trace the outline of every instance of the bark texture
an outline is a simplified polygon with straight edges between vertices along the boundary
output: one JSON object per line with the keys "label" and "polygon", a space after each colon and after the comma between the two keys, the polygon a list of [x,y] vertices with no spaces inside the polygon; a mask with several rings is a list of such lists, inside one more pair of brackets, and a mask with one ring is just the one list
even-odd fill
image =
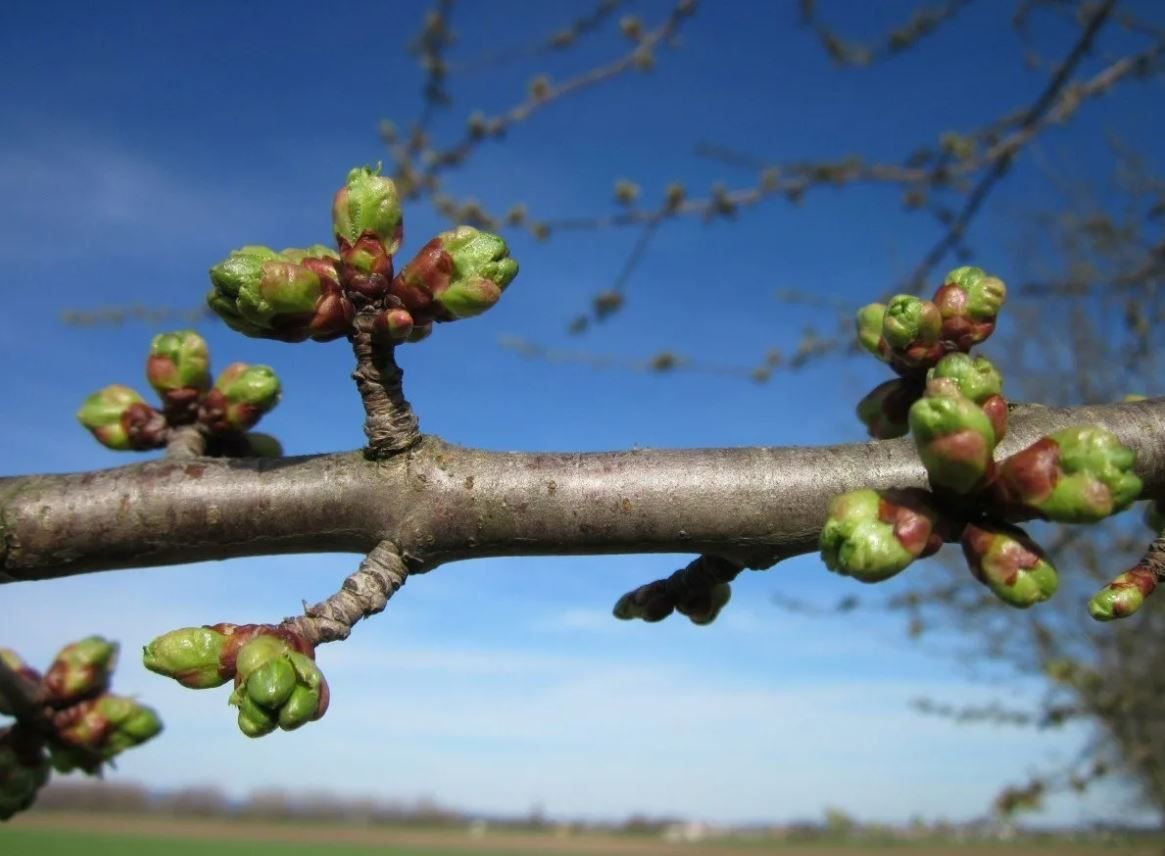
{"label": "bark texture", "polygon": [[[369,552],[384,540],[396,545],[408,573],[425,571],[450,560],[503,555],[677,552],[721,556],[751,568],[765,568],[785,557],[815,550],[831,497],[867,485],[878,489],[926,486],[926,476],[910,439],[825,447],[656,450],[589,453],[501,453],[456,447],[430,436],[399,455],[377,462],[358,452],[267,460],[162,460],[90,473],[0,479],[0,582],[42,579],[94,571],[293,552]],[[1006,457],[1051,431],[1083,423],[1105,426],[1136,452],[1136,470],[1145,483],[1145,496],[1165,496],[1165,398],[1150,401],[1068,409],[1017,407],[996,458]]]}

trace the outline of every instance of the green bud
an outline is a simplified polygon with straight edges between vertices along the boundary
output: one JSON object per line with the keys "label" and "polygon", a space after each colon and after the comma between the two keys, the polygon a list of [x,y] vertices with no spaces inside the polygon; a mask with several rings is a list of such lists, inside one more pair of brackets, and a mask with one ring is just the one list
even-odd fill
{"label": "green bud", "polygon": [[19,812],[27,809],[33,804],[38,792],[48,781],[50,774],[50,766],[41,741],[36,735],[20,726],[0,729],[0,821],[7,820]]}
{"label": "green bud", "polygon": [[210,269],[212,289],[207,298],[208,304],[231,328],[248,336],[296,342],[309,338],[319,341],[329,341],[345,334],[350,330],[354,309],[342,293],[337,279],[336,254],[322,247],[293,251],[291,259],[265,247],[248,246],[232,252],[228,259]]}
{"label": "green bud", "polygon": [[280,251],[277,255],[286,260],[299,264],[308,259],[324,259],[339,263],[340,257],[336,251],[322,244],[315,244],[305,248],[287,248]]}
{"label": "green bud", "polygon": [[965,351],[987,339],[994,330],[997,316],[1006,298],[1006,286],[998,278],[986,275],[979,267],[962,267],[949,272],[942,286],[935,293],[934,301],[942,318],[941,339],[961,351]]}
{"label": "green bud", "polygon": [[1146,598],[1154,592],[1158,582],[1156,573],[1147,566],[1139,564],[1117,577],[1092,597],[1088,606],[1090,614],[1095,620],[1106,621],[1127,617],[1138,611]]}
{"label": "green bud", "polygon": [[245,431],[255,425],[263,415],[275,407],[280,398],[281,392],[280,382],[273,369],[263,365],[250,365],[242,362],[230,364],[219,376],[214,387],[203,401],[200,419],[212,433],[223,433],[231,431]]}
{"label": "green bud", "polygon": [[279,440],[271,435],[259,432],[248,432],[245,436],[248,446],[250,456],[264,458],[277,458],[283,456],[283,448]]}
{"label": "green bud", "polygon": [[1027,608],[1052,596],[1058,588],[1058,578],[1055,570],[1041,550],[1020,528],[1001,523],[967,524],[961,539],[964,555],[973,574],[1007,604],[1019,608]]}
{"label": "green bud", "polygon": [[896,295],[887,306],[883,321],[882,334],[888,344],[895,350],[903,350],[918,343],[930,344],[937,341],[941,325],[941,319],[937,307],[932,303],[910,295]]}
{"label": "green bud", "polygon": [[353,246],[363,235],[370,233],[380,241],[388,255],[394,255],[399,249],[403,233],[400,200],[396,186],[390,178],[381,176],[379,164],[376,169],[362,167],[350,170],[345,186],[335,194],[332,211],[333,232],[337,240]]}
{"label": "green bud", "polygon": [[69,772],[76,769],[95,775],[105,762],[110,761],[123,751],[145,742],[160,733],[162,725],[154,711],[128,698],[106,694],[93,699],[88,699],[61,711],[54,723],[57,728],[55,740],[50,746],[52,765],[60,772]]}
{"label": "green bud", "polygon": [[861,400],[857,407],[857,415],[866,426],[870,436],[876,439],[891,439],[904,436],[909,432],[908,416],[911,405],[921,396],[922,387],[915,381],[902,378],[897,378],[883,383],[876,387]]}
{"label": "green bud", "polygon": [[1084,523],[1095,522],[1124,509],[1138,497],[1142,488],[1141,480],[1132,472],[1134,453],[1122,444],[1115,435],[1103,428],[1088,426],[1080,426],[1053,433],[1007,459],[1000,465],[996,481],[992,487],[993,499],[1002,506],[1036,513],[1048,519],[1065,523]]}
{"label": "green bud", "polygon": [[120,385],[110,385],[87,397],[76,414],[78,419],[102,445],[117,451],[154,449],[164,445],[168,430],[163,416],[145,403],[141,396],[131,388]]}
{"label": "green bud", "polygon": [[151,343],[147,365],[147,377],[151,386],[161,395],[181,390],[190,389],[205,392],[210,388],[209,357],[206,341],[194,331],[187,330],[160,334],[154,337]]}
{"label": "green bud", "polygon": [[975,357],[959,352],[946,354],[927,374],[928,381],[937,378],[946,378],[954,380],[963,395],[980,405],[988,398],[1002,393],[1002,379],[998,371],[986,358],[979,356]]}
{"label": "green bud", "polygon": [[974,320],[983,320],[996,317],[1000,311],[1006,298],[1006,286],[1000,279],[986,274],[981,268],[970,266],[963,266],[950,271],[945,278],[944,283],[953,284],[964,290],[967,296],[965,307],[967,315]]}
{"label": "green bud", "polygon": [[401,271],[391,284],[391,292],[412,315],[416,323],[423,324],[432,320],[451,321],[480,314],[494,305],[518,272],[517,262],[510,257],[506,243],[497,236],[465,226],[440,234],[428,243]]}
{"label": "green bud", "polygon": [[275,727],[291,730],[323,715],[327,706],[327,686],[321,671],[310,657],[294,649],[287,639],[279,636],[261,634],[246,642],[238,652],[236,685],[229,702],[239,707],[238,724],[243,733],[252,737],[270,733]]}
{"label": "green bud", "polygon": [[885,360],[885,345],[882,334],[886,308],[882,303],[872,303],[859,310],[856,317],[856,330],[859,343],[869,352],[880,359]]}
{"label": "green bud", "polygon": [[897,574],[917,558],[934,552],[942,543],[935,530],[935,514],[918,495],[904,495],[889,499],[870,489],[863,489],[836,496],[829,506],[829,515],[820,535],[820,549],[826,568],[868,583],[879,582]]}
{"label": "green bud", "polygon": [[949,379],[939,379],[928,387],[928,394],[910,407],[909,422],[921,460],[926,468],[932,486],[960,494],[967,494],[981,487],[993,472],[993,452],[997,441],[994,428],[986,413],[970,399],[963,396]]}
{"label": "green bud", "polygon": [[143,664],[151,671],[173,678],[186,687],[199,689],[220,686],[233,676],[233,671],[222,666],[222,657],[229,641],[226,635],[208,627],[193,627],[175,630],[154,639],[143,649]]}
{"label": "green bud", "polygon": [[43,684],[46,702],[53,707],[63,707],[106,690],[117,662],[118,645],[99,636],[91,636],[66,646],[57,654],[44,677]]}

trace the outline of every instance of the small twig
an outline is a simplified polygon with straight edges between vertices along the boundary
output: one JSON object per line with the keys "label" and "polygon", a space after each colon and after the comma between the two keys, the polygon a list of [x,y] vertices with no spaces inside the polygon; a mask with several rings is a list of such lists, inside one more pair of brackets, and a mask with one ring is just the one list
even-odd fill
{"label": "small twig", "polygon": [[283,624],[313,646],[318,644],[346,639],[353,625],[362,619],[381,612],[395,592],[405,583],[408,573],[397,548],[392,542],[386,540],[379,543],[364,559],[357,570],[345,580],[340,590],[325,600],[310,607],[305,606],[305,615],[286,620]]}
{"label": "small twig", "polygon": [[180,460],[200,457],[206,454],[207,446],[207,438],[204,432],[196,425],[185,425],[171,429],[165,448],[165,457]]}
{"label": "small twig", "polygon": [[356,319],[356,330],[350,337],[358,365],[352,375],[363,401],[365,412],[364,431],[368,439],[366,454],[373,458],[384,458],[408,449],[417,443],[421,438],[417,417],[404,396],[402,383],[403,372],[394,361],[394,345],[376,342],[371,331],[371,318],[362,315]]}

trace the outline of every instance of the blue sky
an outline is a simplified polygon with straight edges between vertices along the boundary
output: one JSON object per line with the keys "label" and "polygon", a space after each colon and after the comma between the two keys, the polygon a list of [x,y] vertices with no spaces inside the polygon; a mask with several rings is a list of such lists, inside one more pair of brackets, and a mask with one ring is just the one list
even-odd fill
{"label": "blue sky", "polygon": [[[207,621],[273,621],[330,592],[358,558],[328,555],[209,563],[6,587],[0,600],[0,640],[43,662],[62,641],[95,631],[121,639],[127,652],[116,685],[157,705],[168,725],[167,738],[126,757],[114,775],[167,787],[214,782],[234,792],[276,784],[400,798],[424,794],[470,809],[519,812],[538,802],[552,815],[619,816],[636,810],[732,820],[813,817],[832,804],[866,818],[973,817],[1004,783],[1075,749],[1081,732],[1047,735],[950,725],[916,716],[908,702],[921,694],[953,702],[1037,696],[1038,684],[975,684],[938,651],[908,643],[898,620],[871,615],[824,622],[783,613],[770,600],[779,591],[830,602],[854,588],[808,557],[739,580],[731,606],[714,626],[622,624],[608,616],[618,594],[685,564],[685,556],[495,559],[456,564],[412,581],[384,614],[319,655],[334,692],[328,717],[299,732],[250,742],[237,733],[222,692],[187,693],[145,672],[131,653],[158,632]],[[404,0],[379,11],[358,4],[28,4],[0,12],[4,133],[0,141],[0,244],[5,270],[0,356],[6,366],[0,470],[8,474],[89,469],[127,462],[93,443],[72,419],[82,397],[109,382],[141,386],[150,325],[72,330],[58,321],[61,310],[133,305],[193,307],[203,298],[207,267],[241,244],[300,245],[327,239],[329,199],[349,167],[386,157],[375,128],[382,117],[404,126],[420,111],[422,75],[404,49],[426,5]],[[626,309],[579,339],[564,328],[619,272],[636,232],[561,233],[545,244],[507,233],[523,271],[496,310],[401,351],[408,395],[427,430],[455,442],[502,450],[844,443],[861,439],[852,402],[884,375],[876,365],[830,360],[763,385],[695,373],[658,376],[528,360],[498,346],[503,335],[638,360],[669,347],[704,361],[751,367],[771,345],[791,351],[804,325],[831,319],[773,298],[789,286],[859,304],[893,287],[941,233],[925,216],[903,214],[893,188],[814,191],[799,207],[775,200],[741,213],[735,223],[680,221],[663,228],[629,287]],[[850,154],[892,162],[946,130],[973,128],[1037,95],[1047,73],[1025,70],[1005,3],[974,3],[953,25],[906,56],[861,71],[833,68],[787,3],[707,2],[650,74],[634,74],[548,107],[449,176],[449,190],[501,210],[522,199],[538,218],[609,213],[614,179],[633,178],[653,201],[677,178],[695,195],[719,182],[744,187],[756,176],[693,155],[699,141],[725,143],[772,162]],[[1161,85],[1159,80],[1128,84],[1025,153],[970,234],[978,264],[1017,277],[1024,216],[1064,203],[1049,187],[1049,172],[1102,183],[1112,163],[1105,135],[1159,141]],[[236,360],[270,363],[284,379],[284,403],[263,422],[293,454],[356,448],[363,436],[344,343],[295,345],[246,339],[209,322],[201,327],[219,367]],[[451,78],[455,104],[432,124],[438,140],[455,140],[473,108],[495,113],[519,101],[535,72],[560,80],[627,50],[611,21],[572,53]],[[457,4],[453,60],[535,40],[590,9],[589,2],[480,1]],[[911,3],[820,3],[855,39],[877,33],[910,11]],[[1055,803],[1045,819],[1068,822],[1109,815],[1124,795],[1110,790]],[[406,209],[405,260],[444,224],[422,201]],[[1034,44],[1053,58],[1065,54],[1074,33],[1063,21],[1041,19]],[[1085,72],[1136,41],[1110,32]],[[669,4],[642,0],[625,5],[651,25]]]}

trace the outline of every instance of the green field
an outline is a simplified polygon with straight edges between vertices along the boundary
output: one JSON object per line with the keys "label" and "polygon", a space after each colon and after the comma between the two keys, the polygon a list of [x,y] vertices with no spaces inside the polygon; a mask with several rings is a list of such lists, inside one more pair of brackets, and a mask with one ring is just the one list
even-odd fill
{"label": "green field", "polygon": [[524,856],[531,853],[558,856],[740,856],[763,853],[784,856],[886,856],[905,853],[920,856],[1085,856],[1104,854],[1127,856],[1158,856],[1162,845],[1150,841],[1084,845],[1061,842],[959,844],[917,841],[894,844],[785,843],[752,841],[715,841],[675,844],[652,837],[601,835],[556,836],[551,834],[498,831],[475,837],[462,830],[288,824],[40,812],[0,826],[0,854],[7,856],[192,856],[423,856]]}

